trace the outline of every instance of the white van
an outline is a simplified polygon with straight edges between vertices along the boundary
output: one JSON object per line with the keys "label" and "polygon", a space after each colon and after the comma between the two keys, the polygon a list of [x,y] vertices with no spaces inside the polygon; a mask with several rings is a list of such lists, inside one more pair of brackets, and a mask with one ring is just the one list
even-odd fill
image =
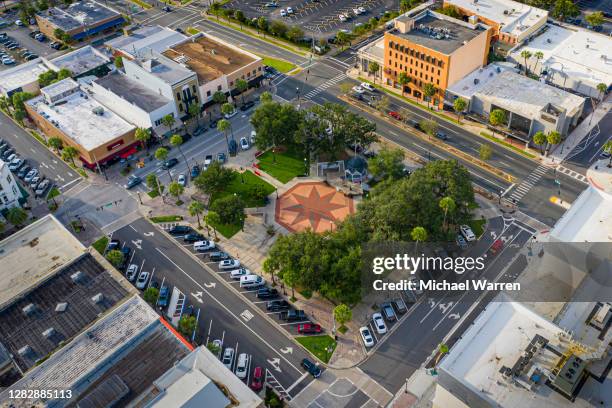
{"label": "white van", "polygon": [[250,288],[263,286],[265,284],[265,280],[260,276],[256,275],[245,275],[247,276],[242,276],[240,279],[240,287],[245,288]]}
{"label": "white van", "polygon": [[198,252],[202,251],[206,251],[215,248],[215,246],[214,242],[204,240],[202,241],[198,241],[193,244],[193,247],[194,251],[198,251]]}
{"label": "white van", "polygon": [[248,364],[248,355],[245,353],[241,353],[238,357],[236,365],[235,373],[238,378],[242,379],[246,378],[247,374]]}

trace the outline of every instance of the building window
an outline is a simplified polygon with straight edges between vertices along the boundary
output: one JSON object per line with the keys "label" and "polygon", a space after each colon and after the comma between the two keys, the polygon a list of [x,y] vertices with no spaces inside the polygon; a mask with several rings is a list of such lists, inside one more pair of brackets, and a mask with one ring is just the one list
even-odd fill
{"label": "building window", "polygon": [[400,70],[403,70],[403,67],[401,63],[399,66]]}
{"label": "building window", "polygon": [[411,67],[409,71],[411,75],[413,73],[413,69]]}
{"label": "building window", "polygon": [[261,65],[259,68],[258,66],[258,71],[260,71],[260,73],[262,69]]}
{"label": "building window", "polygon": [[211,96],[211,92],[209,89],[206,94],[208,98],[209,97]]}
{"label": "building window", "polygon": [[426,73],[425,78],[425,80],[428,81],[429,79],[428,75]]}
{"label": "building window", "polygon": [[247,78],[250,78],[251,74],[250,72],[247,72]]}
{"label": "building window", "polygon": [[393,51],[389,50],[389,56],[392,57],[392,52]]}
{"label": "building window", "polygon": [[442,70],[438,69],[438,75],[441,75],[441,71]]}
{"label": "building window", "polygon": [[176,96],[178,101],[182,100],[181,99],[181,97],[180,92],[177,92]]}
{"label": "building window", "polygon": [[184,110],[183,104],[181,104],[183,103],[179,104],[179,108],[180,112],[183,112]]}
{"label": "building window", "polygon": [[437,85],[440,85],[440,80],[439,79],[435,80],[437,81]]}
{"label": "building window", "polygon": [[217,91],[221,91],[222,90],[222,86],[220,84],[219,86],[218,84]]}
{"label": "building window", "polygon": [[197,93],[196,86],[194,85],[192,85],[192,91],[195,95]]}
{"label": "building window", "polygon": [[230,87],[233,87],[234,83],[232,80],[229,84]]}
{"label": "building window", "polygon": [[11,183],[12,181],[11,175],[8,175],[7,178],[8,183]]}

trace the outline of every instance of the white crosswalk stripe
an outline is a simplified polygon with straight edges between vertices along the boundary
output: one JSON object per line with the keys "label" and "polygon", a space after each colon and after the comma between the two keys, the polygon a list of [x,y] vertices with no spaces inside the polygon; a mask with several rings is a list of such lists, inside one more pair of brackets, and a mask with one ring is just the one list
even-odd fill
{"label": "white crosswalk stripe", "polygon": [[538,182],[550,168],[542,165],[539,165],[535,170],[516,187],[510,196],[510,199],[514,200],[517,202],[525,196]]}
{"label": "white crosswalk stripe", "polygon": [[587,180],[585,176],[574,171],[570,169],[564,167],[560,165],[556,169],[556,171],[560,172],[581,182],[586,183],[587,183]]}
{"label": "white crosswalk stripe", "polygon": [[346,74],[341,74],[328,80],[317,87],[317,88],[313,89],[304,95],[305,98],[309,98],[309,99],[314,97],[328,88],[335,85],[339,82],[347,78]]}

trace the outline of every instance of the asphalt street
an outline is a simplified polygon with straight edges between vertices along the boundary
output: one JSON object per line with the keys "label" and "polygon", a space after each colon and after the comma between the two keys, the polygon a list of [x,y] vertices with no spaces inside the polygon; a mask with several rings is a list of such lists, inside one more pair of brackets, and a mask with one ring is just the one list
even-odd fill
{"label": "asphalt street", "polygon": [[293,343],[280,326],[265,318],[254,303],[234,285],[228,284],[203,256],[189,255],[180,247],[182,243],[170,238],[155,228],[147,221],[141,218],[114,232],[112,237],[131,247],[135,252],[130,262],[138,265],[140,270],[150,271],[155,282],[177,288],[188,297],[184,310],[199,316],[196,340],[200,345],[219,338],[223,343],[223,348],[230,347],[236,350],[236,355],[243,352],[251,356],[249,376],[258,365],[267,370],[271,382],[277,383],[280,391],[295,395],[313,379],[300,368],[300,361],[308,355]]}
{"label": "asphalt street", "polygon": [[54,182],[59,189],[64,192],[70,188],[81,179],[80,175],[61,160],[33,137],[16,124],[2,112],[0,112],[0,127],[2,130],[0,137],[9,142],[18,154],[27,160],[29,165],[34,168],[38,168],[41,173]]}
{"label": "asphalt street", "polygon": [[[448,294],[433,298],[420,299],[410,310],[407,317],[390,334],[386,334],[386,339],[360,367],[368,375],[392,392],[397,392],[405,382],[427,359],[441,341],[453,342],[444,339],[452,332],[459,322],[463,325],[469,325],[477,315],[470,312],[473,308],[484,307],[491,298],[478,299],[478,293],[469,292],[463,295]],[[498,218],[490,221],[490,226],[481,240],[468,251],[471,256],[486,256],[486,267],[480,276],[490,281],[513,281],[522,270],[511,264],[522,246],[532,237],[534,231],[516,221]],[[491,247],[496,238],[504,241],[504,247],[495,254]],[[461,335],[462,331],[457,331],[451,337],[451,341]],[[505,271],[507,265],[512,265]]]}
{"label": "asphalt street", "polygon": [[609,111],[588,136],[583,139],[572,151],[563,162],[563,166],[567,167],[581,174],[586,174],[586,170],[599,158],[602,152],[604,143],[612,138],[612,113]]}

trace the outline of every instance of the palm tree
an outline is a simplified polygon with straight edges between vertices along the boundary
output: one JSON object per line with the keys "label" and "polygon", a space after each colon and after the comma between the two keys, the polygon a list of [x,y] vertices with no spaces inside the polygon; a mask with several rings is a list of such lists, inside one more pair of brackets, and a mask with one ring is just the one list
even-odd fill
{"label": "palm tree", "polygon": [[376,78],[380,69],[380,65],[376,62],[370,62],[368,65],[368,73],[373,75],[374,77],[374,84],[376,80]]}
{"label": "palm tree", "polygon": [[455,209],[456,208],[456,204],[453,198],[449,196],[442,198],[439,202],[439,206],[444,212],[444,213],[443,227],[445,231],[447,228],[446,221],[448,212],[452,213]]}
{"label": "palm tree", "polygon": [[219,225],[221,220],[219,214],[214,211],[209,211],[207,215],[206,216],[206,220],[207,224],[210,224],[213,228],[214,233],[215,237],[215,240],[218,240],[217,233],[217,231],[215,225]]}
{"label": "palm tree", "polygon": [[231,122],[225,119],[223,119],[219,121],[217,126],[220,131],[224,132],[224,134],[226,141],[227,153],[229,157],[229,144],[227,131],[231,129]]}
{"label": "palm tree", "polygon": [[184,191],[184,187],[180,184],[177,182],[172,181],[168,186],[168,191],[170,195],[174,196],[177,200],[177,204],[178,206],[180,200],[180,196]]}
{"label": "palm tree", "polygon": [[63,145],[63,140],[58,137],[50,137],[48,141],[49,146],[53,148],[58,154],[61,149],[62,149]]}
{"label": "palm tree", "polygon": [[189,105],[188,110],[189,116],[196,119],[196,125],[199,126],[200,107],[197,103],[193,103]]}
{"label": "palm tree", "polygon": [[[161,147],[156,150],[155,154],[155,158],[160,161],[163,162],[167,161],[168,155],[168,149],[164,147]],[[166,168],[167,171],[170,179],[172,181],[173,179],[170,171],[169,168]]]}
{"label": "palm tree", "polygon": [[201,229],[200,215],[204,212],[205,207],[204,206],[201,202],[197,201],[192,201],[189,206],[188,209],[190,216],[197,216],[198,228]]}
{"label": "palm tree", "polygon": [[439,362],[439,361],[442,357],[443,356],[449,352],[449,348],[446,344],[442,343],[440,343],[438,347],[438,355],[436,358],[436,360],[434,366],[437,366]]}
{"label": "palm tree", "polygon": [[77,149],[75,147],[71,146],[66,146],[62,151],[62,159],[65,160],[70,160],[73,166],[75,166],[74,159],[78,154],[79,153]]}
{"label": "palm tree", "polygon": [[612,167],[612,139],[609,140],[605,142],[603,146],[603,151],[609,154],[610,154],[610,159],[608,165],[608,167]]}
{"label": "palm tree", "polygon": [[540,146],[540,151],[542,155],[543,153],[543,147],[547,141],[547,137],[546,136],[542,131],[537,131],[533,136],[533,143],[539,146]]}
{"label": "palm tree", "polygon": [[178,147],[179,151],[181,154],[187,166],[189,172],[191,171],[190,167],[186,158],[183,152],[182,151],[181,146],[183,142],[183,138],[180,135],[176,134],[171,136],[170,140],[170,144],[175,147]]}
{"label": "palm tree", "polygon": [[236,82],[236,90],[241,93],[242,104],[244,105],[244,90],[245,92],[248,88],[248,83],[247,81],[242,79],[238,79]]}
{"label": "palm tree", "polygon": [[27,220],[28,216],[25,210],[20,207],[13,207],[8,210],[6,215],[6,219],[12,224],[18,227],[24,224]]}
{"label": "palm tree", "polygon": [[600,98],[600,104],[603,100],[603,98],[606,92],[607,92],[608,86],[604,83],[598,83],[596,87],[600,94],[599,100]]}
{"label": "palm tree", "polygon": [[411,237],[415,242],[415,254],[416,254],[419,242],[424,242],[427,238],[427,232],[424,227],[418,226],[412,229],[411,233]]}
{"label": "palm tree", "polygon": [[148,143],[147,143],[151,137],[151,133],[150,129],[144,128],[137,128],[135,132],[135,139],[141,142],[142,146],[142,147],[146,147],[148,152]]}
{"label": "palm tree", "polygon": [[536,59],[535,65],[534,65],[533,70],[535,73],[537,65],[540,60],[544,57],[544,53],[541,51],[536,51],[534,55]]}
{"label": "palm tree", "polygon": [[520,56],[524,58],[525,66],[525,75],[527,75],[528,71],[527,59],[531,58],[532,54],[531,52],[527,50],[523,50],[520,55]]}
{"label": "palm tree", "polygon": [[423,90],[424,95],[428,97],[428,110],[430,107],[431,98],[435,95],[437,91],[436,87],[432,84],[428,83],[424,85]]}
{"label": "palm tree", "polygon": [[453,106],[454,109],[457,114],[458,122],[460,122],[460,114],[466,110],[467,106],[467,102],[464,98],[459,97],[454,101]]}
{"label": "palm tree", "polygon": [[404,95],[405,91],[405,85],[406,85],[411,82],[411,79],[406,72],[400,72],[398,80],[398,82],[402,87],[402,95]]}

